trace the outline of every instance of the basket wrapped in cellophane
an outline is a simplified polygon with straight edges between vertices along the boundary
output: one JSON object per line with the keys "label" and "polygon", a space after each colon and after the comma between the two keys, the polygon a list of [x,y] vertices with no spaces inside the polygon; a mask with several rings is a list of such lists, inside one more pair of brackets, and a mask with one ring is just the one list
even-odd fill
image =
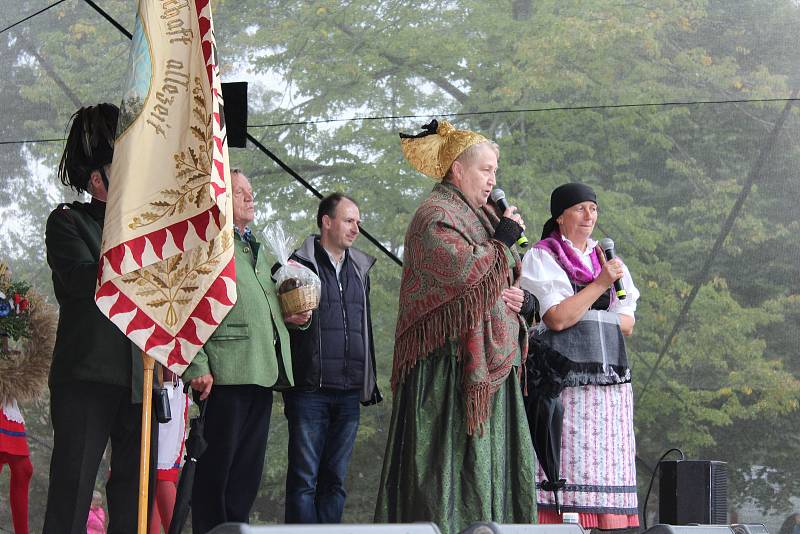
{"label": "basket wrapped in cellophane", "polygon": [[277,292],[283,313],[287,316],[305,312],[317,308],[320,300],[321,283],[319,277],[310,269],[294,261],[289,260],[291,253],[291,242],[287,237],[282,226],[278,222],[267,225],[263,232],[264,242],[271,250],[280,264],[279,269],[274,273],[273,278],[276,282]]}

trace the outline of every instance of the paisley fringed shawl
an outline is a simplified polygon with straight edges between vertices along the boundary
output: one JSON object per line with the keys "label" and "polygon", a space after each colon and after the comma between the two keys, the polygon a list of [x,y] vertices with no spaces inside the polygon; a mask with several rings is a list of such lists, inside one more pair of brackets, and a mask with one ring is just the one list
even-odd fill
{"label": "paisley fringed shawl", "polygon": [[517,314],[510,311],[500,296],[503,289],[509,287],[518,273],[510,269],[505,245],[491,238],[497,218],[491,211],[471,209],[458,189],[446,182],[437,185],[416,211],[406,234],[403,272],[400,290],[399,313],[396,331],[392,380],[392,386],[395,391],[419,360],[447,345],[457,346],[454,356],[463,361],[463,388],[466,404],[468,434],[473,434],[489,418],[493,396],[507,377],[517,356],[527,354],[527,347],[520,346],[528,337],[519,335],[524,325]]}

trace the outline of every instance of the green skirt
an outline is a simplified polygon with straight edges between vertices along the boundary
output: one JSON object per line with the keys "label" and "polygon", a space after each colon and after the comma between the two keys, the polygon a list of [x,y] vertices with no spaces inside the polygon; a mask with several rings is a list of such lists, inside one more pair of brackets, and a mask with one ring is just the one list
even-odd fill
{"label": "green skirt", "polygon": [[494,396],[491,417],[484,425],[483,435],[467,436],[465,402],[462,390],[462,367],[452,355],[440,354],[418,361],[395,396],[375,515],[375,523],[398,523],[433,521],[444,533],[459,532],[476,521],[494,521],[498,523],[533,523],[536,518],[535,491],[535,457],[517,374],[517,367],[513,368],[506,381]]}

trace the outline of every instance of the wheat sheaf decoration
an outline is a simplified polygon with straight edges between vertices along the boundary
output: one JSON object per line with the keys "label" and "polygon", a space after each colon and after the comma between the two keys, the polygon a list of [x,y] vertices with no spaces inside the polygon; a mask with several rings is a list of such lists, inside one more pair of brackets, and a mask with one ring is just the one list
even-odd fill
{"label": "wheat sheaf decoration", "polygon": [[15,399],[19,402],[26,402],[39,398],[46,387],[56,334],[57,316],[55,308],[26,282],[21,280],[14,280],[10,270],[5,262],[0,261],[0,405]]}

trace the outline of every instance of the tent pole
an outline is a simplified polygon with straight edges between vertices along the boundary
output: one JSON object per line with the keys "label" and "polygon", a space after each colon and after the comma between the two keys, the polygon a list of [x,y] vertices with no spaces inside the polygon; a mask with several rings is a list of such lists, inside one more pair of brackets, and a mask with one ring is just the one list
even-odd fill
{"label": "tent pole", "polygon": [[148,494],[149,484],[150,452],[150,441],[152,426],[152,403],[153,375],[155,360],[142,351],[144,371],[141,430],[140,464],[139,477],[138,525],[137,534],[148,534],[148,508],[149,498]]}

